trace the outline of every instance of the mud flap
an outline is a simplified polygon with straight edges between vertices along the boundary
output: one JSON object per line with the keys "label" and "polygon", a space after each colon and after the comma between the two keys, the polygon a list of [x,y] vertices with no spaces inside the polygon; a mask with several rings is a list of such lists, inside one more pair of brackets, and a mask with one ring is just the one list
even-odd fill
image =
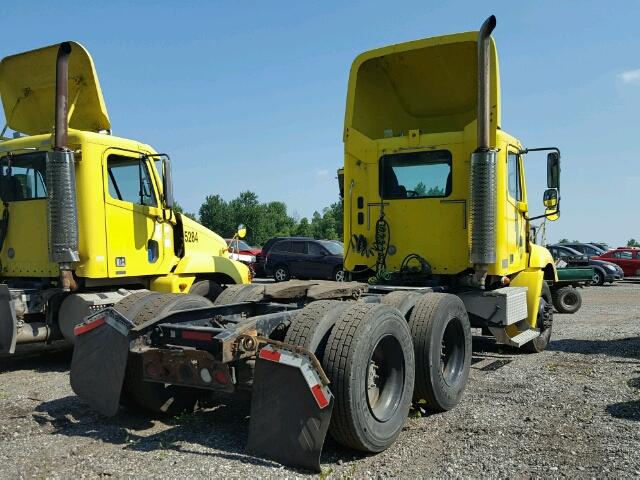
{"label": "mud flap", "polygon": [[320,366],[306,355],[267,345],[261,350],[256,362],[252,398],[248,446],[248,450],[257,455],[275,460],[285,465],[307,469],[320,472],[320,456],[330,421],[334,400]]}
{"label": "mud flap", "polygon": [[17,332],[17,321],[14,307],[12,301],[10,291],[6,284],[0,284],[0,353],[14,353],[16,344]]}
{"label": "mud flap", "polygon": [[88,317],[83,323],[76,326],[74,331],[76,338],[72,361],[70,378],[73,391],[99,413],[108,416],[112,416],[116,414],[119,408],[120,396],[124,379],[130,343],[130,329],[134,326],[131,322],[112,308],[108,308]]}

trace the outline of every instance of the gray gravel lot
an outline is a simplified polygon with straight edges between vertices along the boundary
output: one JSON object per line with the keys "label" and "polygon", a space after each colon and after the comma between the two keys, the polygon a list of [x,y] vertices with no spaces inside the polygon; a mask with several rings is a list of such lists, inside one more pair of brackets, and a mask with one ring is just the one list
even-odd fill
{"label": "gray gravel lot", "polygon": [[[583,289],[583,309],[575,315],[556,315],[553,339],[548,351],[538,355],[524,354],[495,344],[492,340],[480,337],[474,339],[474,361],[469,385],[461,404],[449,413],[410,418],[396,445],[379,455],[366,456],[343,449],[328,439],[322,459],[324,477],[367,477],[371,476],[497,478],[565,477],[592,478],[640,478],[640,282],[613,285]],[[0,476],[4,478],[160,477],[175,478],[208,477],[305,477],[305,472],[288,469],[276,463],[246,455],[244,446],[248,430],[249,404],[246,399],[174,419],[161,421],[124,411],[115,419],[105,419],[95,414],[75,396],[69,386],[70,351],[51,346],[45,354],[41,348],[22,350],[18,356],[0,358]]]}

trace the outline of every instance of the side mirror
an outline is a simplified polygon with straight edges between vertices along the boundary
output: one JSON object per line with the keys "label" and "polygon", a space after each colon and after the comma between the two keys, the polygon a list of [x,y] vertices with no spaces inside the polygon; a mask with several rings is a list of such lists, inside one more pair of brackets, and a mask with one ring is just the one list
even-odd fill
{"label": "side mirror", "polygon": [[339,189],[339,193],[341,198],[344,198],[344,170],[345,169],[341,168],[337,171],[337,176]]}
{"label": "side mirror", "polygon": [[246,228],[243,224],[239,224],[237,230],[237,237],[241,239],[246,237],[246,232],[247,234]]}
{"label": "side mirror", "polygon": [[551,221],[555,221],[559,219],[559,199],[558,190],[554,188],[550,188],[545,191],[543,197],[543,203],[545,207],[545,217]]}
{"label": "side mirror", "polygon": [[552,152],[547,155],[547,188],[560,190],[560,154],[556,152]]}
{"label": "side mirror", "polygon": [[169,156],[164,156],[162,160],[163,173],[162,177],[163,185],[164,207],[168,209],[172,209],[174,205],[173,189],[171,168],[171,164]]}
{"label": "side mirror", "polygon": [[543,197],[543,203],[545,207],[550,208],[554,208],[558,206],[558,190],[554,188],[550,188],[545,191]]}

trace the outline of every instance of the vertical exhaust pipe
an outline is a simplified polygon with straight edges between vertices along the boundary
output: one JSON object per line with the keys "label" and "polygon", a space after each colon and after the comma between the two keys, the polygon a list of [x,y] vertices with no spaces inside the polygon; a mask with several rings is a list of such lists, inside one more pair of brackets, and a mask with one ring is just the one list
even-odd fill
{"label": "vertical exhaust pipe", "polygon": [[482,25],[478,33],[477,44],[477,130],[477,151],[485,151],[489,150],[490,138],[490,53],[490,36],[496,25],[496,17],[492,14]]}
{"label": "vertical exhaust pipe", "polygon": [[475,273],[474,283],[481,288],[485,288],[485,281],[489,265],[496,263],[496,223],[497,191],[496,187],[497,179],[497,150],[491,149],[490,140],[490,88],[491,84],[490,71],[490,36],[496,25],[496,18],[492,15],[483,24],[478,32],[477,43],[477,147],[471,158],[471,202],[470,215],[471,243],[470,262],[474,265]]}
{"label": "vertical exhaust pipe", "polygon": [[71,46],[69,42],[62,42],[59,47],[56,60],[56,83],[55,87],[56,91],[55,104],[55,129],[54,150],[66,150],[68,141],[68,66],[71,50]]}
{"label": "vertical exhaust pipe", "polygon": [[54,147],[52,152],[47,152],[46,178],[48,197],[48,221],[50,257],[52,262],[58,263],[60,272],[60,286],[65,291],[78,289],[72,273],[72,263],[79,261],[78,244],[78,227],[74,154],[68,147],[68,71],[69,59],[72,49],[70,43],[65,42],[60,44],[57,55],[56,62]]}

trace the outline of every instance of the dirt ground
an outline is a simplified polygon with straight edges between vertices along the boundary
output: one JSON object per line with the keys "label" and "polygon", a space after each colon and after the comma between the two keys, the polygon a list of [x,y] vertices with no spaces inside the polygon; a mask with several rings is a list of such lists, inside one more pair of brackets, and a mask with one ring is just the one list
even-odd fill
{"label": "dirt ground", "polygon": [[[328,440],[322,458],[323,478],[359,477],[518,478],[557,477],[586,478],[640,478],[640,283],[625,282],[611,286],[583,289],[584,305],[576,315],[556,315],[553,340],[546,352],[536,355],[526,354],[497,345],[489,338],[474,338],[474,357],[469,385],[461,404],[448,413],[409,418],[396,444],[382,454],[367,456],[349,451]],[[74,395],[69,385],[70,351],[55,347],[22,349],[17,356],[0,358],[0,478],[164,477],[169,478],[216,477],[302,477],[309,473],[286,468],[273,462],[248,455],[244,450],[248,429],[249,403],[242,401],[162,421],[125,412],[110,420],[96,415]]]}

